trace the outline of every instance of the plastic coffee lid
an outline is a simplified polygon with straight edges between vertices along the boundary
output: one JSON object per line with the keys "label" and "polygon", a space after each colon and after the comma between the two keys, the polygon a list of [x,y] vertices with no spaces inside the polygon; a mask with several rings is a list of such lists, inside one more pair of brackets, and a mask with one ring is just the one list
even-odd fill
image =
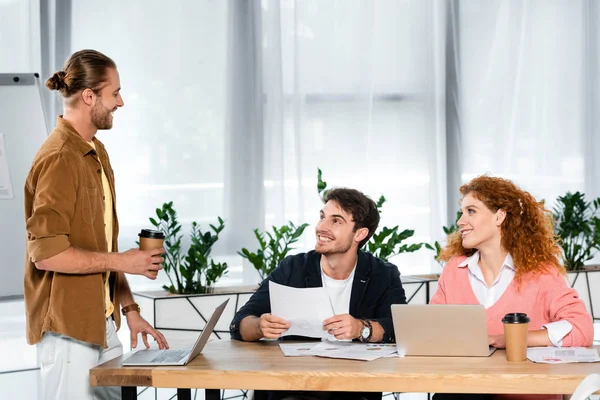
{"label": "plastic coffee lid", "polygon": [[159,239],[164,239],[165,235],[164,237],[164,233],[156,230],[146,229],[142,229],[140,233],[139,232],[139,236],[144,238]]}
{"label": "plastic coffee lid", "polygon": [[502,320],[503,323],[526,323],[530,322],[530,318],[524,313],[507,313]]}

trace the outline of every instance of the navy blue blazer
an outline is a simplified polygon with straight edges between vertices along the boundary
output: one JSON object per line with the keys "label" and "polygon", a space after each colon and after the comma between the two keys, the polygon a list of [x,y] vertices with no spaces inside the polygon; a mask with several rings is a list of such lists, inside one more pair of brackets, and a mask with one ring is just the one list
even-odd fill
{"label": "navy blue blazer", "polygon": [[[393,264],[386,262],[368,253],[359,250],[356,269],[352,286],[349,310],[349,314],[355,318],[366,319],[379,322],[384,330],[383,342],[394,342],[395,338],[391,312],[391,304],[406,304],[406,296],[400,280],[400,274],[398,268]],[[276,269],[266,278],[244,306],[236,313],[230,326],[231,338],[238,340],[242,340],[239,328],[241,320],[250,315],[260,317],[263,313],[271,313],[268,280],[284,285],[297,288],[322,287],[320,259],[322,255],[313,251],[286,257]]]}

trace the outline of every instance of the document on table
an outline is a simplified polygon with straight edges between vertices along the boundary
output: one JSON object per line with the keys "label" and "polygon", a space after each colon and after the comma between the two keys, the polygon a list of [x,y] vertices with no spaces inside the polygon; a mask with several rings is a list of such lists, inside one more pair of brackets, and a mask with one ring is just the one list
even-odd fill
{"label": "document on table", "polygon": [[307,352],[308,354],[322,357],[337,358],[360,360],[369,361],[384,357],[390,356],[398,350],[396,344],[361,343],[336,342],[324,341],[315,346]]}
{"label": "document on table", "polygon": [[295,288],[282,285],[269,281],[269,286],[271,313],[276,316],[284,319],[291,323],[291,327],[280,336],[287,336],[294,335],[325,339],[332,336],[323,330],[323,321],[333,316],[333,311],[329,297],[323,287],[311,288]]}
{"label": "document on table", "polygon": [[310,343],[293,343],[287,344],[281,343],[279,344],[280,348],[285,356],[293,357],[304,356],[314,356],[308,352],[318,343],[316,342],[312,342]]}
{"label": "document on table", "polygon": [[535,347],[527,349],[527,357],[530,361],[538,363],[560,364],[565,363],[592,362],[600,362],[600,358],[597,349],[589,349],[581,347],[560,348],[550,347]]}

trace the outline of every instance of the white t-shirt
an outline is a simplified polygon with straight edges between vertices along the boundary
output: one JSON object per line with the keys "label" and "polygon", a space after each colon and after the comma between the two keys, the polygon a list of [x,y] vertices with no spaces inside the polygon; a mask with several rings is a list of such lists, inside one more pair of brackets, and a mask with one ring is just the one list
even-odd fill
{"label": "white t-shirt", "polygon": [[341,280],[337,280],[330,277],[325,274],[321,265],[321,272],[323,287],[325,288],[330,300],[333,313],[333,315],[349,314],[349,310],[352,285],[356,267],[354,267],[348,278]]}

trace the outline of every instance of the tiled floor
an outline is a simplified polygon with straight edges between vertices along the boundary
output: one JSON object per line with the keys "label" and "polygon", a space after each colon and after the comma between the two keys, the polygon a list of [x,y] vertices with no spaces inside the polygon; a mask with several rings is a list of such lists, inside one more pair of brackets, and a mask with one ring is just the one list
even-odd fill
{"label": "tiled floor", "polygon": [[[0,352],[3,356],[0,360],[0,400],[38,400],[39,372],[37,368],[37,356],[35,346],[28,346],[25,337],[25,326],[24,307],[22,300],[0,301]],[[175,390],[160,389],[162,390],[146,389],[139,396],[139,400],[165,400],[175,398]],[[426,400],[427,396],[423,394],[412,394],[406,393],[401,395],[401,400]],[[129,343],[129,333],[125,327],[118,332],[122,343]],[[200,390],[196,393],[192,392],[192,398],[199,400],[204,398],[203,391]],[[596,340],[600,340],[600,324],[596,324]],[[226,391],[224,398],[235,396],[238,392]],[[600,396],[591,397],[600,400]],[[393,399],[391,395],[386,399]]]}

